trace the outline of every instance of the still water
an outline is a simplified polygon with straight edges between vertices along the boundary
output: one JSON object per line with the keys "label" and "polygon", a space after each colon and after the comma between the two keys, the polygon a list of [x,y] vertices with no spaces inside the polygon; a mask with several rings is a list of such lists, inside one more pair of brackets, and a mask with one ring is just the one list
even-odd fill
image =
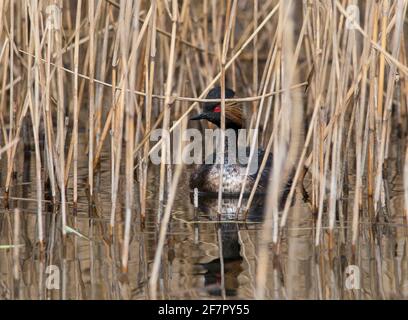
{"label": "still water", "polygon": [[[16,160],[16,174],[10,194],[9,209],[2,204],[0,215],[0,299],[149,299],[149,277],[157,245],[158,229],[156,222],[158,211],[157,168],[151,166],[149,174],[148,208],[145,221],[142,225],[137,209],[133,215],[128,274],[121,274],[120,259],[123,234],[124,197],[120,199],[121,207],[118,211],[118,222],[112,239],[108,236],[111,201],[110,187],[111,177],[108,156],[104,154],[96,180],[94,204],[89,203],[86,190],[87,172],[86,153],[81,154],[78,211],[75,216],[71,202],[68,206],[68,225],[80,233],[69,233],[66,240],[62,241],[61,216],[58,207],[45,200],[44,216],[47,242],[44,254],[40,256],[36,236],[35,157],[30,147],[19,150]],[[289,220],[283,235],[280,254],[275,256],[271,246],[265,296],[269,299],[403,299],[408,297],[408,229],[403,219],[403,192],[401,176],[396,165],[393,177],[388,185],[388,204],[375,224],[369,222],[366,211],[361,213],[359,241],[354,253],[351,247],[351,228],[352,192],[337,205],[346,213],[344,222],[336,221],[334,250],[328,250],[328,228],[324,228],[321,246],[315,246],[315,219],[309,203],[298,193],[289,214]],[[224,199],[221,218],[217,218],[217,199],[199,197],[199,208],[194,208],[188,187],[189,168],[180,181],[163,254],[159,282],[158,297],[164,299],[253,299],[255,294],[259,236],[261,227],[264,201],[261,197],[254,201],[246,223],[234,221],[237,199]],[[72,188],[68,189],[68,199],[72,199]],[[7,162],[2,159],[2,167]]]}

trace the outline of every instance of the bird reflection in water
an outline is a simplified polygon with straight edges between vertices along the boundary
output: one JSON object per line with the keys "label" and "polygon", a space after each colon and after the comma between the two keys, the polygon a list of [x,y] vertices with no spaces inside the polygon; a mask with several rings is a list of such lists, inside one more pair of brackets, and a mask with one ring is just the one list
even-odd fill
{"label": "bird reflection in water", "polygon": [[[238,208],[238,198],[223,198],[221,206],[221,214],[218,216],[218,201],[217,197],[202,196],[198,198],[198,207],[196,212],[198,220],[217,220],[221,221],[217,224],[218,232],[218,243],[220,250],[220,257],[214,259],[205,263],[197,263],[196,266],[200,269],[199,274],[204,275],[204,285],[209,295],[214,296],[221,296],[232,297],[236,296],[239,285],[238,277],[244,269],[242,268],[243,258],[241,255],[241,246],[239,238],[239,231],[241,227],[249,228],[255,222],[260,222],[262,219],[264,197],[255,197],[247,214],[246,224],[236,220],[236,215]],[[242,219],[244,215],[242,209],[246,207],[247,199],[243,199],[238,218]]]}

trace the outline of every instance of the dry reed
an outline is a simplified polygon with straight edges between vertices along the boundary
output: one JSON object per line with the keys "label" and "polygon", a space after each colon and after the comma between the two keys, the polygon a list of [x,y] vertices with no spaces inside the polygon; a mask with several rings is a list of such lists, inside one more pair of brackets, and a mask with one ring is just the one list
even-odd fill
{"label": "dry reed", "polygon": [[[274,155],[260,241],[255,297],[264,298],[266,277],[270,263],[270,243],[279,254],[281,239],[291,215],[292,200],[305,179],[310,182],[306,189],[315,215],[315,245],[320,247],[328,227],[329,248],[334,249],[336,223],[346,184],[350,184],[353,203],[347,223],[351,226],[351,240],[353,251],[357,249],[362,211],[367,206],[372,223],[385,206],[387,160],[396,130],[407,131],[408,80],[406,24],[407,0],[388,1],[320,0],[286,1],[282,0],[172,1],[91,0],[87,1],[32,0],[0,2],[0,113],[1,153],[6,152],[4,191],[6,200],[11,198],[15,158],[20,146],[23,126],[29,126],[35,153],[35,184],[37,207],[37,236],[41,250],[49,233],[44,224],[44,193],[50,194],[52,203],[59,206],[64,238],[70,225],[68,204],[72,202],[76,213],[82,181],[79,172],[80,158],[87,157],[87,185],[90,204],[98,193],[98,178],[103,164],[108,163],[111,176],[110,234],[117,233],[123,236],[121,263],[122,271],[127,273],[130,254],[129,247],[136,219],[146,220],[149,180],[155,168],[148,158],[160,149],[162,160],[158,170],[157,214],[154,218],[158,228],[158,241],[150,278],[150,298],[156,298],[162,257],[175,199],[184,166],[168,164],[173,154],[183,152],[171,148],[169,137],[178,127],[186,128],[188,118],[198,107],[213,86],[230,87],[238,93],[235,99],[225,99],[224,90],[220,100],[222,139],[225,139],[225,103],[234,100],[245,107],[248,127],[258,130],[259,136],[248,137],[251,159],[255,155],[257,138],[263,148]],[[405,145],[404,175],[405,211],[408,222],[408,149]],[[279,212],[280,193],[292,172],[293,179],[283,211]],[[245,209],[249,211],[260,177],[268,159],[265,155]],[[149,140],[154,129],[162,130],[162,138],[156,142]],[[221,213],[222,183],[221,177],[217,209]],[[224,171],[224,143],[222,143],[220,172]],[[243,205],[245,181],[239,198],[238,209]],[[15,218],[18,223],[23,213],[16,210]],[[351,171],[356,179],[349,183]]]}

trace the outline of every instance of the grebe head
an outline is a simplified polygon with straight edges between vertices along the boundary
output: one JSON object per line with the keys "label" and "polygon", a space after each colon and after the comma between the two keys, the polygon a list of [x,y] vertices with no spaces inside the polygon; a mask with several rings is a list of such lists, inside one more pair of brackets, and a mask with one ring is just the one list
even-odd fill
{"label": "grebe head", "polygon": [[[242,109],[237,103],[229,102],[225,104],[225,123],[226,129],[233,129],[237,130],[243,128],[243,122]],[[198,115],[191,118],[190,120],[206,120],[216,125],[216,126],[221,127],[221,102],[206,102],[203,106],[203,112]],[[205,99],[221,99],[221,88],[218,86],[210,90]],[[226,88],[225,91],[225,98],[230,99],[234,97],[235,93],[232,89]]]}

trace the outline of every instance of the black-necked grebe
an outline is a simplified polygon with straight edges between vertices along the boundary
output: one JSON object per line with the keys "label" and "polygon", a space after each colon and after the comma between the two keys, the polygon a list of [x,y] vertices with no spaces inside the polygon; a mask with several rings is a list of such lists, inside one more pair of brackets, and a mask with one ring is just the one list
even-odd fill
{"label": "black-necked grebe", "polygon": [[[199,192],[213,193],[218,192],[219,188],[220,175],[219,164],[210,164],[206,163],[199,166],[193,172],[190,177],[190,188],[193,189],[197,188]],[[239,194],[244,180],[247,164],[243,164],[239,161],[234,161],[234,163],[229,163],[230,159],[229,155],[230,151],[226,140],[225,147],[223,177],[223,192],[229,194]],[[242,107],[236,103],[226,103],[225,108],[225,129],[234,129],[236,138],[238,138],[238,131],[244,128],[244,117]],[[220,102],[205,102],[203,108],[203,112],[189,120],[206,120],[221,128],[221,109]],[[248,176],[244,192],[249,193],[252,189],[265,153],[263,149],[258,149],[255,159],[256,170],[251,170],[252,172]],[[272,155],[269,154],[267,162],[260,179],[257,189],[258,192],[266,192],[267,183],[272,162]],[[221,87],[215,87],[209,91],[206,99],[221,99]],[[233,98],[235,94],[233,90],[227,88],[225,91],[225,98],[229,99]],[[251,149],[248,147],[244,149],[247,157],[248,158]],[[210,156],[215,160],[215,155]],[[233,157],[234,160],[240,157]],[[237,143],[237,147],[235,153],[239,147]]]}

